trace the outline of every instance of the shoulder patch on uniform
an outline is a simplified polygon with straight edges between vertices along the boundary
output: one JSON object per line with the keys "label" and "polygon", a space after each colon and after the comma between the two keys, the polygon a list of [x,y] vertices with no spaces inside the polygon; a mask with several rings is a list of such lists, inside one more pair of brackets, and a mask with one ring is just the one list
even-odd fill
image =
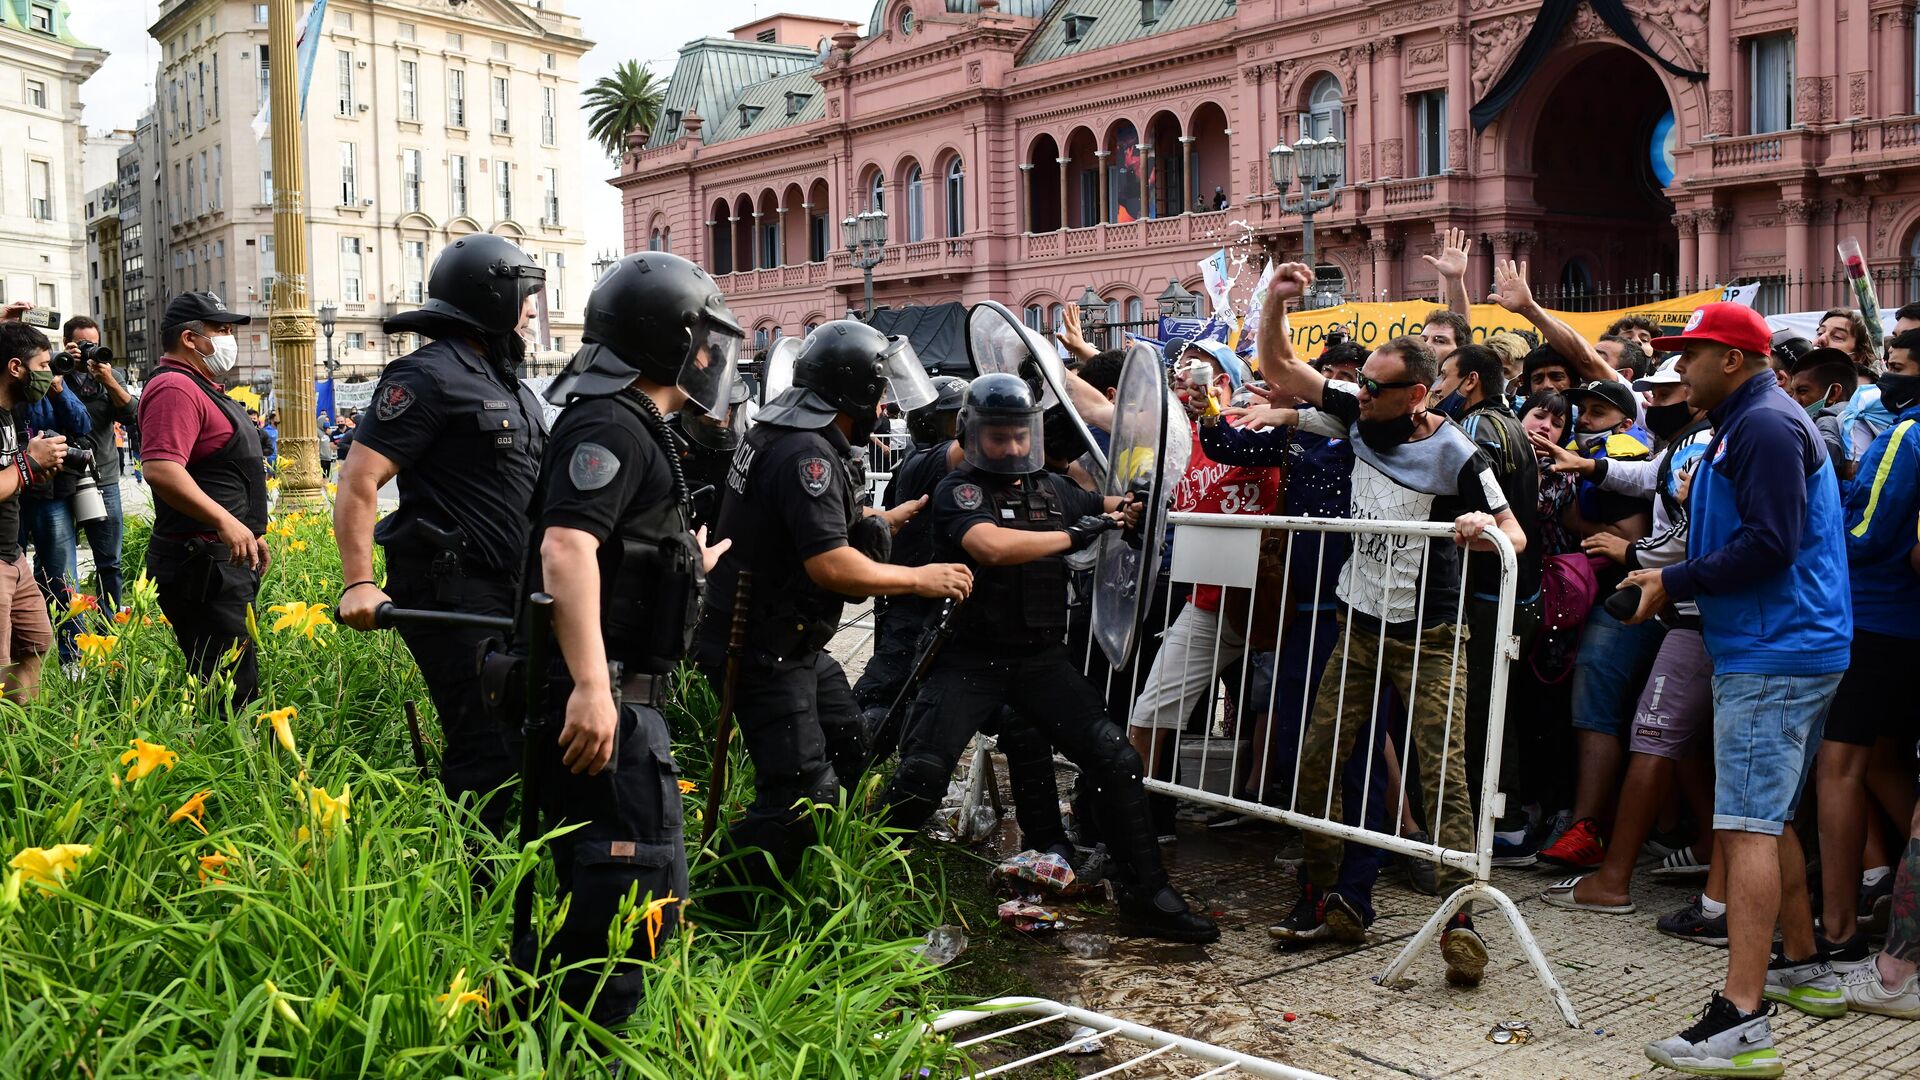
{"label": "shoulder patch on uniform", "polygon": [[954,494],[957,505],[961,508],[967,510],[979,509],[984,503],[984,494],[981,487],[972,483],[964,483],[956,487]]}
{"label": "shoulder patch on uniform", "polygon": [[810,496],[817,497],[825,491],[831,482],[831,466],[827,458],[816,456],[801,458],[798,464],[800,477],[803,486]]}
{"label": "shoulder patch on uniform", "polygon": [[604,446],[591,442],[583,442],[576,447],[568,465],[568,476],[574,487],[581,491],[593,491],[605,487],[617,473],[621,464],[618,458]]}
{"label": "shoulder patch on uniform", "polygon": [[390,383],[381,388],[375,410],[377,418],[383,421],[393,420],[408,410],[416,400],[412,391],[402,383]]}

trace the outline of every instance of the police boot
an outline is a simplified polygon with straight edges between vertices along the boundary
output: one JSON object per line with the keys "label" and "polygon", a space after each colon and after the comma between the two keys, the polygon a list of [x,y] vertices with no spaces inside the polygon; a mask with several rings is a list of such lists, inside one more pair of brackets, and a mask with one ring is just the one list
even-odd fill
{"label": "police boot", "polygon": [[1140,936],[1149,936],[1176,942],[1206,944],[1217,941],[1220,936],[1218,927],[1212,919],[1191,910],[1183,899],[1167,884],[1150,893],[1138,887],[1118,889],[1118,900],[1124,926]]}

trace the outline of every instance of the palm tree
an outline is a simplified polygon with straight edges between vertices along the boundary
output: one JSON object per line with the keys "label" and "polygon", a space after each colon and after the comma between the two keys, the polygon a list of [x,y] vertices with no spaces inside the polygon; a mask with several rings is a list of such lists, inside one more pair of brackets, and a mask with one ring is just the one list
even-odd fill
{"label": "palm tree", "polygon": [[636,127],[652,130],[657,122],[666,91],[664,83],[656,81],[652,73],[636,61],[630,60],[618,65],[612,75],[601,77],[582,94],[589,114],[589,136],[603,147],[611,159],[618,161],[625,151],[627,134]]}

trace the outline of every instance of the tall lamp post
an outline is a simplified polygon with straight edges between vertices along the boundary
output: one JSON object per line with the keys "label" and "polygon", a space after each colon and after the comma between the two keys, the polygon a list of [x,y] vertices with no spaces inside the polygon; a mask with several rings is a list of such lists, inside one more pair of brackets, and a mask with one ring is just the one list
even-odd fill
{"label": "tall lamp post", "polygon": [[873,269],[885,261],[885,251],[888,215],[884,210],[876,209],[845,218],[842,222],[843,242],[855,266],[864,273],[864,301],[865,319],[871,320],[874,310]]}
{"label": "tall lamp post", "polygon": [[610,252],[602,252],[600,256],[591,263],[594,279],[597,284],[611,268],[617,260]]}
{"label": "tall lamp post", "polygon": [[1081,314],[1083,336],[1098,348],[1105,348],[1102,332],[1105,328],[1106,302],[1088,285],[1077,301]]}
{"label": "tall lamp post", "polygon": [[318,322],[326,343],[326,351],[324,365],[330,393],[333,389],[333,383],[338,366],[334,355],[332,342],[337,322],[338,305],[332,301],[321,302],[317,308]]}
{"label": "tall lamp post", "polygon": [[[1295,213],[1301,215],[1303,235],[1303,259],[1310,267],[1314,261],[1314,214],[1331,206],[1335,201],[1342,179],[1345,145],[1337,136],[1330,135],[1322,140],[1303,135],[1291,148],[1283,143],[1273,146],[1268,155],[1272,181],[1277,191],[1282,214]],[[1296,200],[1287,200],[1287,192],[1297,180],[1302,195]],[[1324,191],[1325,195],[1316,197],[1316,191]]]}
{"label": "tall lamp post", "polygon": [[1162,317],[1192,317],[1197,311],[1197,296],[1189,291],[1175,278],[1170,278],[1167,286],[1155,299]]}
{"label": "tall lamp post", "polygon": [[325,506],[324,488],[319,468],[314,380],[314,314],[309,306],[304,174],[296,64],[296,0],[269,0],[269,46],[282,61],[270,65],[270,81],[274,239],[277,271],[269,300],[276,388],[282,408],[280,480],[280,505],[283,510],[315,511]]}

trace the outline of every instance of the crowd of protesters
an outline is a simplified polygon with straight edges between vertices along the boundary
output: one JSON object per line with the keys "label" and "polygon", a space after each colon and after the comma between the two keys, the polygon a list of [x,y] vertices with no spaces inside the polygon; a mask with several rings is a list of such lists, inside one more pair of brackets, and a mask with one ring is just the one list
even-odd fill
{"label": "crowd of protesters", "polygon": [[[1775,1004],[1830,1018],[1852,1010],[1920,1020],[1920,819],[1915,803],[1920,716],[1881,689],[1920,631],[1920,304],[1901,308],[1880,350],[1857,311],[1827,311],[1811,341],[1780,331],[1741,303],[1709,303],[1667,337],[1645,318],[1622,318],[1591,342],[1534,301],[1523,264],[1497,265],[1491,302],[1531,323],[1533,334],[1475,334],[1465,293],[1465,237],[1447,235],[1430,258],[1453,302],[1429,315],[1421,332],[1367,350],[1337,335],[1312,359],[1295,356],[1287,332],[1261,333],[1254,369],[1210,342],[1168,346],[1169,383],[1187,404],[1195,442],[1174,510],[1454,522],[1451,544],[1364,534],[1267,534],[1256,591],[1173,586],[1117,696],[1148,772],[1172,779],[1175,731],[1203,732],[1213,689],[1224,688],[1226,721],[1253,746],[1233,780],[1238,796],[1471,851],[1485,748],[1500,580],[1486,533],[1502,532],[1517,556],[1513,632],[1518,648],[1507,690],[1494,864],[1575,873],[1546,887],[1545,902],[1603,918],[1635,915],[1634,874],[1702,884],[1687,906],[1657,918],[1659,932],[1728,950],[1727,982],[1686,1030],[1647,1049],[1654,1061],[1688,1071],[1777,1076],[1768,1016]],[[1271,934],[1285,948],[1366,937],[1381,852],[1314,833],[1279,853],[1302,861],[1300,901]],[[1090,424],[1105,419],[1119,363],[1085,343],[1069,310],[1061,343],[1080,359],[1070,387]],[[1479,982],[1488,957],[1466,910],[1441,937],[1450,981]],[[1263,328],[1284,328],[1286,306],[1309,292],[1311,270],[1285,265],[1264,300]],[[1466,883],[1466,873],[1414,858],[1408,874],[1426,892]],[[1163,843],[1177,842],[1170,805],[1159,807]],[[1226,812],[1208,822],[1222,828],[1246,820]]]}

